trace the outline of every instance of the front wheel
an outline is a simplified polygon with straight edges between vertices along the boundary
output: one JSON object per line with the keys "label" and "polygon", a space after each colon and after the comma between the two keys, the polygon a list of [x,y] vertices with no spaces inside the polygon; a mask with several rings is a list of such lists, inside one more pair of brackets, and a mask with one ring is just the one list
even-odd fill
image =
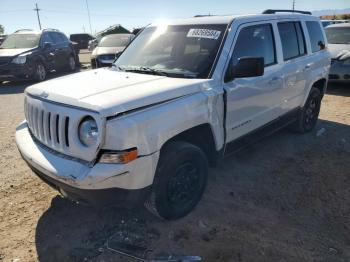
{"label": "front wheel", "polygon": [[320,90],[316,88],[312,88],[310,92],[309,96],[303,108],[298,117],[297,121],[291,126],[294,131],[301,133],[305,133],[309,132],[313,130],[317,122],[320,110],[322,97]]}
{"label": "front wheel", "polygon": [[46,70],[45,66],[41,63],[40,62],[36,64],[35,69],[34,76],[34,80],[40,82],[45,80],[46,78],[47,73]]}
{"label": "front wheel", "polygon": [[183,217],[193,210],[200,200],[206,186],[208,170],[208,163],[205,155],[201,149],[191,144],[184,142],[171,142],[161,150],[161,154],[157,168],[151,195],[145,204],[146,208],[152,213],[164,219],[171,220],[177,219]]}

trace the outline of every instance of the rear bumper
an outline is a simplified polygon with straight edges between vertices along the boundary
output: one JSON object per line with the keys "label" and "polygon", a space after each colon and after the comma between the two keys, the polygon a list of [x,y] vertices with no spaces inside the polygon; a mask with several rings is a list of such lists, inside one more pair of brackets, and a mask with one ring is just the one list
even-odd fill
{"label": "rear bumper", "polygon": [[34,172],[44,181],[67,197],[76,201],[88,203],[95,205],[112,205],[124,207],[133,207],[145,200],[145,196],[148,192],[152,184],[159,153],[158,152],[148,156],[141,157],[127,164],[104,164],[98,163],[91,166],[71,158],[62,156],[46,148],[33,139],[25,121],[16,128],[16,140],[17,146],[23,158]]}

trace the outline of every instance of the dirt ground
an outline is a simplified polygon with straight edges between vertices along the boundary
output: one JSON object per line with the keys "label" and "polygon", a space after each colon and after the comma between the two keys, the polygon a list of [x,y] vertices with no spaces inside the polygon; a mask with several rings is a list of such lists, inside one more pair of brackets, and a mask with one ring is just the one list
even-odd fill
{"label": "dirt ground", "polygon": [[172,222],[159,221],[144,210],[94,209],[72,203],[64,199],[35,176],[21,159],[14,141],[15,128],[23,118],[23,90],[28,84],[8,84],[0,88],[0,261],[100,261],[136,261],[119,256],[106,248],[106,243],[112,246],[111,237],[126,235],[130,238],[134,236],[148,248],[148,258],[160,255],[199,255],[206,261],[234,262],[239,261],[350,261],[350,85],[331,85],[323,101],[320,119],[314,132],[302,136],[283,130],[223,161],[217,168],[210,171],[209,182],[203,198],[196,209],[185,218]]}

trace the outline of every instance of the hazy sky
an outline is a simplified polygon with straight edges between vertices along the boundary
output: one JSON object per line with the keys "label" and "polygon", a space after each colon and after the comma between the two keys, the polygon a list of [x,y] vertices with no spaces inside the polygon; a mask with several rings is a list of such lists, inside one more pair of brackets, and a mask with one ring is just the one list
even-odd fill
{"label": "hazy sky", "polygon": [[[292,0],[222,0],[218,1],[208,0],[140,0],[126,0],[122,1],[116,0],[88,0],[90,10],[92,29],[93,33],[103,29],[112,24],[120,24],[129,29],[146,25],[153,21],[169,18],[170,19],[191,17],[198,14],[230,14],[259,13],[267,8],[284,9],[290,9],[292,5]],[[67,34],[81,32],[85,31],[90,32],[89,24],[86,5],[86,0],[0,0],[0,24],[5,26],[6,33],[11,33],[17,29],[22,28],[29,28],[38,29],[38,24],[36,14],[33,10],[37,2],[40,9],[41,24],[45,28],[55,28],[59,29]],[[350,8],[350,0],[296,0],[296,9],[314,11],[312,10],[339,9]]]}

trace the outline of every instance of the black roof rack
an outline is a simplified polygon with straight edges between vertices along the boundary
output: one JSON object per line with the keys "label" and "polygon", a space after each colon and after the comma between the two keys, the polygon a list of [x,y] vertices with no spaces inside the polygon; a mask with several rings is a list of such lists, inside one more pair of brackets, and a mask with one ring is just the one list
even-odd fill
{"label": "black roof rack", "polygon": [[312,13],[308,11],[293,10],[283,9],[269,9],[265,10],[262,14],[267,14],[284,13],[297,13],[309,15],[312,15]]}
{"label": "black roof rack", "polygon": [[42,30],[45,31],[52,31],[59,32],[59,30],[57,29],[50,28],[46,28]]}

